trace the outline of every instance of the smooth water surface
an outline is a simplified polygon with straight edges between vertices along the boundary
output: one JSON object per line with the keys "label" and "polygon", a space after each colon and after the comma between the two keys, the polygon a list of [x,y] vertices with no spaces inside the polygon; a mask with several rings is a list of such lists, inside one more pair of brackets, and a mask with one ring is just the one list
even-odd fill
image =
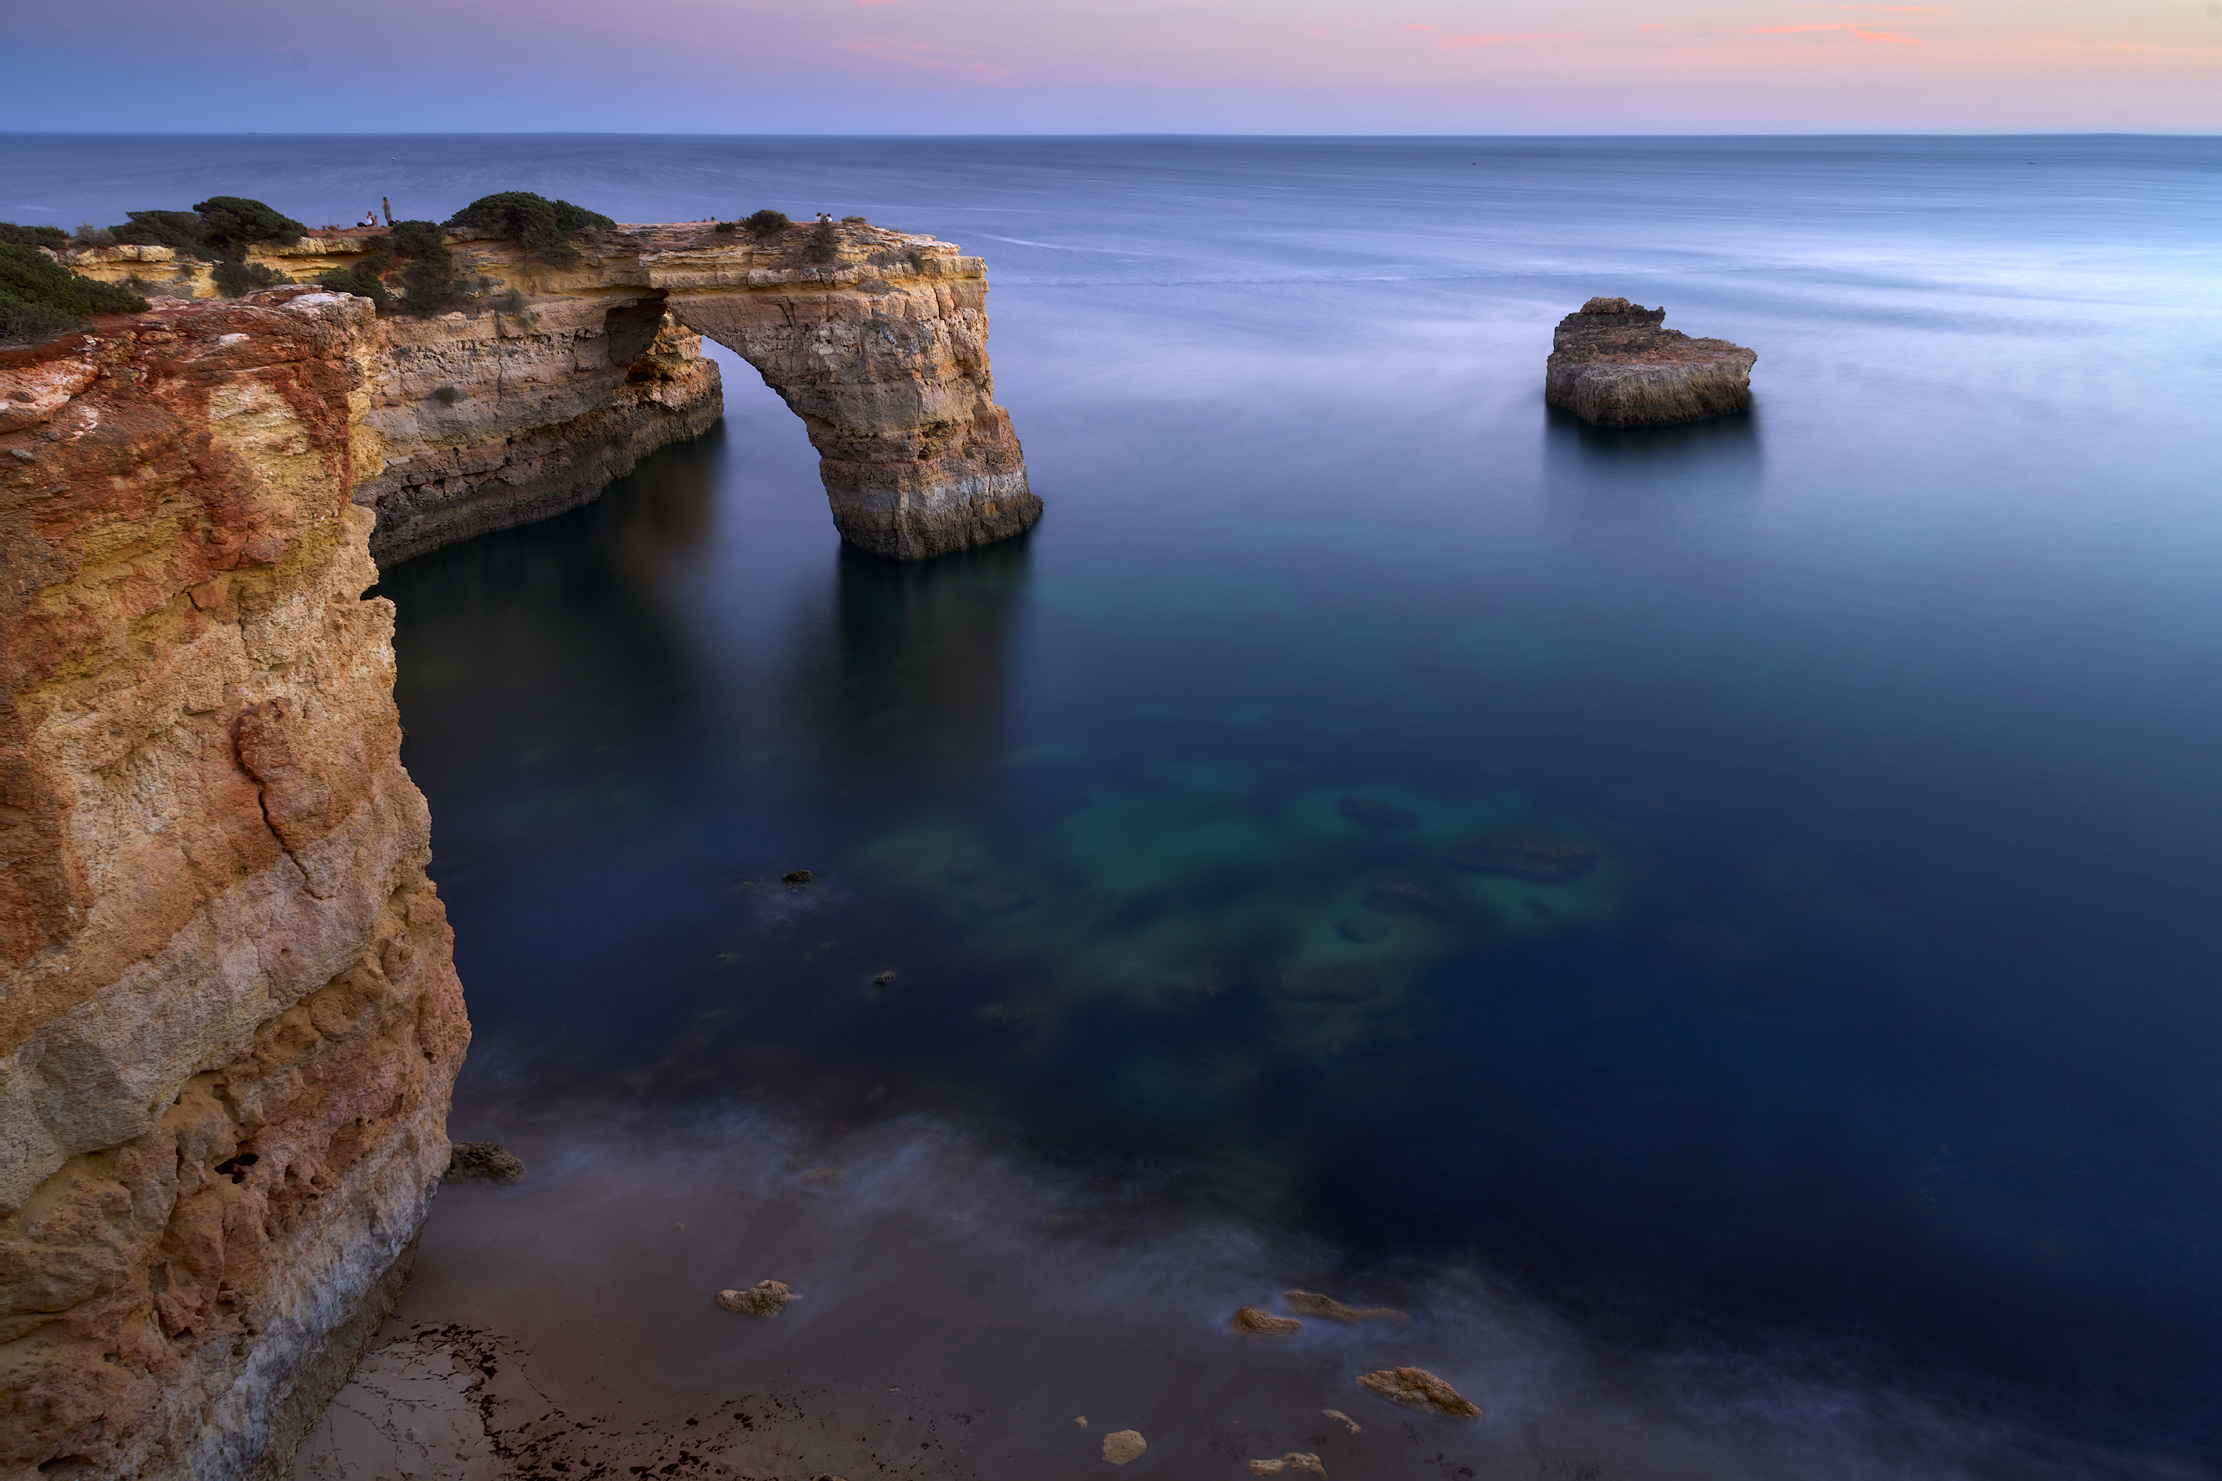
{"label": "smooth water surface", "polygon": [[[0,216],[75,222],[230,189],[320,221],[390,193],[400,214],[442,215],[485,190],[529,187],[635,220],[823,209],[947,237],[989,258],[996,376],[1049,512],[1029,540],[921,566],[881,564],[838,546],[799,424],[728,355],[729,419],[571,516],[442,551],[391,571],[408,766],[426,791],[477,1035],[457,1127],[482,1131],[520,1101],[772,1106],[838,1128],[927,1113],[1075,1167],[1148,1172],[1161,1195],[1327,1241],[1356,1272],[1468,1265],[1566,1311],[1602,1340],[1725,1350],[1880,1384],[2096,1447],[2128,1472],[2199,1466],[2222,1438],[2222,910],[2221,582],[2222,144],[2212,140],[1152,141],[263,140],[14,142]],[[1539,392],[1552,324],[1593,293],[1667,305],[1668,325],[1756,347],[1755,414],[1693,428],[1605,434],[1547,414]],[[1459,869],[1459,842],[1508,831],[1585,844],[1600,862],[1566,883]]]}

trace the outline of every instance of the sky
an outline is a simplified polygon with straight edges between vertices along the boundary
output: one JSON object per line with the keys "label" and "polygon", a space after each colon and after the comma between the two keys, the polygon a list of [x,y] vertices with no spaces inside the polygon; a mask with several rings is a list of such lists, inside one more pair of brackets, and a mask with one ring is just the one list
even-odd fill
{"label": "sky", "polygon": [[1161,133],[1393,134],[2222,131],[2222,0],[1991,0],[1923,5],[1794,0],[924,0],[384,0],[380,3],[134,0],[8,0],[0,131],[134,132]]}

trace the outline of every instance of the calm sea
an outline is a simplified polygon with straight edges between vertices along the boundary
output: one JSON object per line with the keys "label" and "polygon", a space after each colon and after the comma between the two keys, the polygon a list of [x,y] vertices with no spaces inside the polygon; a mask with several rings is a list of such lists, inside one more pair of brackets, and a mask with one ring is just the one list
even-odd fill
{"label": "calm sea", "polygon": [[[317,224],[391,196],[396,215],[439,217],[493,189],[536,189],[633,221],[827,210],[952,239],[990,262],[994,370],[1048,513],[1027,541],[907,567],[842,550],[800,424],[730,355],[723,429],[654,458],[592,508],[391,569],[407,765],[427,793],[477,1039],[458,1099],[457,1133],[515,1137],[528,1116],[600,1106],[639,1129],[746,1112],[810,1137],[939,1136],[1186,1217],[1302,1242],[1331,1280],[1407,1296],[1453,1268],[1632,1362],[1695,1361],[1910,1405],[1960,1428],[1949,1455],[1886,1425],[1831,1460],[1870,1476],[2074,1474],[2201,1475],[2222,1439],[2222,197],[2222,141],[2142,138],[1485,140],[392,138],[15,138],[0,156],[0,218],[70,224],[239,192]],[[1754,414],[1687,429],[1602,433],[1546,413],[1540,386],[1553,323],[1595,293],[1666,305],[1669,325],[1756,348]],[[1455,844],[1509,830],[1586,844],[1599,863],[1563,884],[1461,871]],[[1805,1421],[1741,1408],[1720,1379],[1715,1440]]]}

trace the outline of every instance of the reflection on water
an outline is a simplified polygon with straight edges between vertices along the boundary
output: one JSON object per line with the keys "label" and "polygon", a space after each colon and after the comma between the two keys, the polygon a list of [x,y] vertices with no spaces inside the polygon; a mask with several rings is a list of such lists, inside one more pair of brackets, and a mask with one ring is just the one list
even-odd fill
{"label": "reflection on water", "polygon": [[1679,426],[1648,428],[1595,427],[1560,409],[1549,408],[1542,414],[1546,486],[1580,495],[1626,498],[1636,494],[1665,495],[1688,491],[1745,497],[1759,492],[1764,470],[1760,407],[1743,414]]}
{"label": "reflection on water", "polygon": [[[2195,424],[2209,382],[2119,367],[2189,363],[2178,304],[2211,301],[2176,143],[2133,157],[2061,141],[2055,174],[1992,165],[1985,144],[1614,146],[1271,145],[944,145],[928,164],[963,184],[997,248],[996,368],[1052,514],[1027,542],[920,568],[842,554],[799,426],[739,367],[724,438],[662,453],[596,506],[395,569],[405,759],[426,790],[478,1034],[456,1125],[491,1137],[550,1103],[648,1106],[676,1121],[736,1102],[862,1135],[907,1116],[1070,1165],[1144,1173],[1147,1198],[1285,1230],[1353,1277],[1467,1264],[1617,1340],[1740,1351],[2045,1424],[2135,1457],[2205,1446],[2222,1358],[2222,1287],[2206,1248],[2222,1209],[2211,881],[2222,873],[2221,711],[2210,689],[2222,532],[2201,447],[2137,429]],[[1681,318],[1760,348],[1761,413],[1695,428],[1601,434],[1549,417],[1538,384],[1551,323],[1570,306],[1648,274]],[[1625,202],[1567,163],[1579,154],[1663,191],[1655,253],[1566,245],[1631,240]],[[2058,290],[2016,254],[2038,237],[2049,261],[2108,260],[2108,277]],[[846,159],[854,189],[901,193],[911,178],[868,151]],[[2069,177],[2139,204],[2089,212],[2047,192]],[[1903,188],[1962,201],[1967,218],[1885,211]],[[1082,270],[1044,241],[1126,244]]]}
{"label": "reflection on water", "polygon": [[897,755],[934,756],[959,764],[991,764],[1003,741],[1007,645],[1027,584],[1028,541],[1021,539],[931,562],[909,563],[880,560],[843,545],[837,554],[832,612],[797,622],[795,721],[841,760],[864,764]]}

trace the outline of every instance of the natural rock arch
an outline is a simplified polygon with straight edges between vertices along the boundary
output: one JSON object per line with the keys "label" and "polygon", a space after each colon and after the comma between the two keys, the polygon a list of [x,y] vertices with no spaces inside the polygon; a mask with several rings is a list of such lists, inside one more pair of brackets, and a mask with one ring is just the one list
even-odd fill
{"label": "natural rock arch", "polygon": [[986,344],[985,275],[980,260],[941,250],[871,251],[865,261],[824,268],[740,267],[721,260],[729,250],[660,254],[645,264],[673,319],[743,357],[803,421],[819,459],[835,526],[848,542],[876,555],[910,560],[971,548],[1021,534],[1038,519],[1042,504],[1029,488],[1023,456],[1006,411],[994,404]]}

